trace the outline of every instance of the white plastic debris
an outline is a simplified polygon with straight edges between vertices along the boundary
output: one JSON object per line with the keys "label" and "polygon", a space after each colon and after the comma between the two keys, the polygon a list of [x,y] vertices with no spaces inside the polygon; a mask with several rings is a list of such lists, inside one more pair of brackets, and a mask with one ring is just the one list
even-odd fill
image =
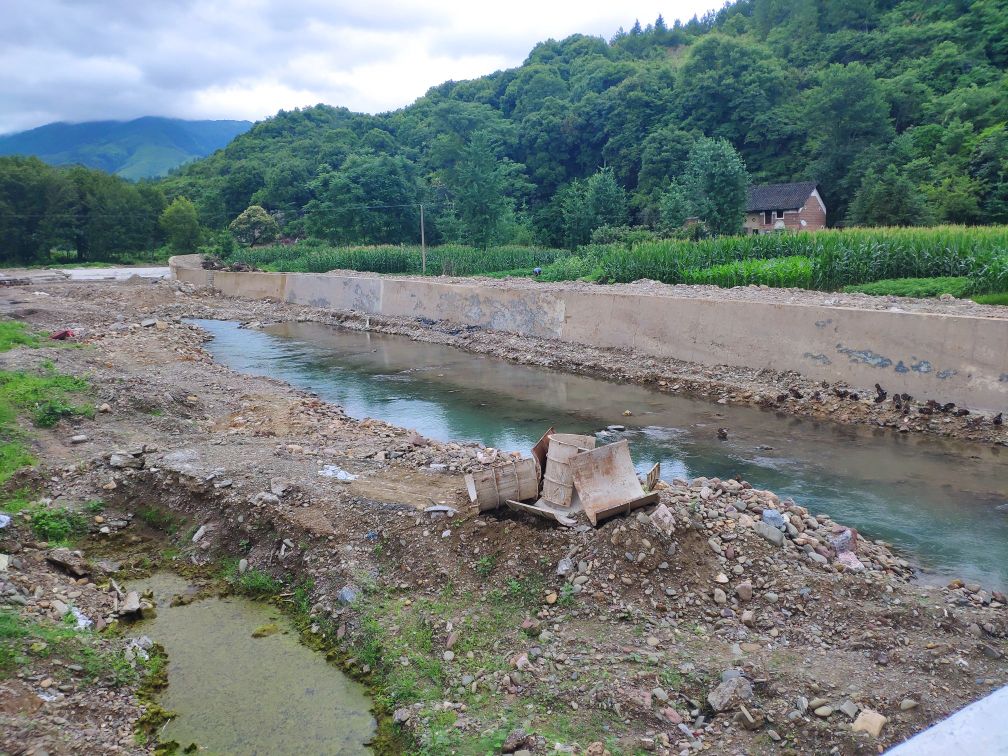
{"label": "white plastic debris", "polygon": [[358,476],[350,473],[335,465],[327,464],[320,470],[318,474],[323,477],[333,478],[341,482],[350,482],[356,480]]}
{"label": "white plastic debris", "polygon": [[0,514],[0,529],[7,527],[11,521],[11,516],[4,514]]}
{"label": "white plastic debris", "polygon": [[76,629],[79,631],[87,630],[91,629],[93,625],[93,621],[89,618],[77,607],[71,607],[70,611],[76,619]]}

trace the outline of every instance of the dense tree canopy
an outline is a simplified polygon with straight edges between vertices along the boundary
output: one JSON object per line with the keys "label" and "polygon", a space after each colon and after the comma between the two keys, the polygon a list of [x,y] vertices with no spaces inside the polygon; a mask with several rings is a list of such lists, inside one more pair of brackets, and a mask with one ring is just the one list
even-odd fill
{"label": "dense tree canopy", "polygon": [[0,260],[24,264],[50,261],[53,252],[80,262],[114,259],[124,252],[135,253],[152,249],[163,240],[158,220],[165,206],[165,198],[160,189],[150,184],[134,184],[100,171],[81,167],[61,168],[50,167],[36,158],[0,157]]}
{"label": "dense tree canopy", "polygon": [[[261,205],[288,236],[317,236],[333,242],[418,242],[420,203],[430,218],[428,241],[464,240],[479,244],[523,238],[551,244],[580,243],[597,222],[585,201],[588,182],[602,170],[622,191],[611,193],[620,222],[668,230],[688,210],[706,202],[696,181],[686,181],[689,156],[704,139],[724,140],[741,159],[748,176],[755,182],[819,181],[832,222],[1008,222],[1008,0],[846,0],[737,0],[723,9],[687,23],[638,25],[607,40],[579,35],[537,44],[522,66],[469,81],[445,81],[404,109],[374,116],[322,105],[280,114],[260,123],[218,153],[183,168],[158,184],[169,198],[187,196],[195,203],[201,225],[221,230],[250,205]],[[82,202],[39,190],[52,174],[25,177],[23,167],[13,171],[42,193],[27,201],[33,208]],[[31,230],[32,246],[69,243],[67,233],[42,227]],[[900,193],[899,213],[874,207],[889,190]],[[93,223],[94,250],[109,242],[111,231]],[[75,232],[85,226],[86,211],[77,209]],[[715,224],[720,232],[731,231],[735,221]]]}

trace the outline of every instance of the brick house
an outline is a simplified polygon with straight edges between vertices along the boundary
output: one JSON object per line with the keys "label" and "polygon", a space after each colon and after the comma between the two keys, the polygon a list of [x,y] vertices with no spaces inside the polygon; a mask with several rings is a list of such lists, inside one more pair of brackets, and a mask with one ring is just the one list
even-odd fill
{"label": "brick house", "polygon": [[758,234],[781,230],[798,231],[812,231],[824,229],[826,225],[826,209],[815,182],[802,182],[798,183],[759,185],[748,186],[748,191],[744,229],[746,234]]}

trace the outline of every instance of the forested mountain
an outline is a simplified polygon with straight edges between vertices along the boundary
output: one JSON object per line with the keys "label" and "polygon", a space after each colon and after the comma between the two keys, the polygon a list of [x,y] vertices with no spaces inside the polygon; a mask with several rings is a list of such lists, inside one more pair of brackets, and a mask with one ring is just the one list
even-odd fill
{"label": "forested mountain", "polygon": [[184,163],[206,156],[228,144],[235,137],[253,125],[249,121],[217,120],[195,121],[154,117],[144,117],[129,121],[102,121],[78,123],[52,123],[30,130],[0,137],[0,155],[16,155],[35,156],[52,165],[80,165],[95,168],[133,180],[162,176]]}
{"label": "forested mountain", "polygon": [[168,197],[183,193],[195,201],[206,224],[221,228],[251,204],[260,204],[278,217],[288,234],[320,236],[334,242],[394,242],[415,240],[421,200],[443,237],[457,236],[457,205],[465,193],[492,191],[476,172],[482,152],[491,152],[492,182],[509,198],[515,213],[495,231],[503,239],[563,243],[563,207],[584,194],[583,181],[606,165],[629,197],[626,216],[614,222],[656,224],[665,188],[683,169],[692,146],[700,136],[724,138],[739,152],[753,181],[820,181],[832,223],[1007,222],[1008,218],[1008,0],[740,0],[716,13],[669,27],[663,21],[617,33],[611,41],[578,35],[536,45],[522,66],[472,80],[440,84],[404,110],[373,116],[322,105],[276,115],[235,139],[225,150],[182,169],[164,183]]}

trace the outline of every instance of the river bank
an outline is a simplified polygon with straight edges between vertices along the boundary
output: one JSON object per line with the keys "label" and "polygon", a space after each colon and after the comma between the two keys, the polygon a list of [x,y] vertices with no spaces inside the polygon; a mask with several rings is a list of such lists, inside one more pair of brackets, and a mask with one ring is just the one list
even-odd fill
{"label": "river bank", "polygon": [[[982,585],[923,586],[912,582],[908,561],[867,537],[857,540],[856,558],[866,569],[850,570],[830,544],[845,532],[832,521],[736,480],[672,481],[660,496],[676,522],[671,532],[640,516],[613,519],[598,529],[559,529],[518,515],[471,515],[458,473],[479,467],[477,446],[430,440],[386,422],[350,419],[341,409],[272,379],[238,374],[214,362],[204,346],[206,336],[180,317],[222,317],[243,321],[339,317],[314,309],[217,299],[170,282],[66,285],[3,292],[3,311],[40,329],[74,328],[86,346],[75,350],[17,349],[0,356],[6,369],[36,367],[49,358],[61,372],[89,377],[92,402],[109,410],[33,434],[40,471],[13,482],[73,509],[99,497],[123,526],[93,533],[96,552],[103,538],[130,538],[143,512],[162,512],[179,519],[168,553],[151,554],[160,565],[239,563],[278,582],[280,595],[308,584],[308,633],[342,650],[344,662],[376,691],[376,705],[424,751],[470,753],[506,750],[620,752],[711,749],[715,752],[877,752],[1008,681],[1004,652],[1008,621],[1003,597]],[[553,351],[486,333],[450,333],[447,326],[387,322],[382,326],[424,339],[509,355],[562,367]],[[636,371],[608,353],[595,362],[567,346],[570,363],[619,376]],[[788,534],[760,535],[766,509],[785,517]],[[714,399],[726,399],[727,384],[714,374],[702,384]],[[347,485],[321,474],[329,465],[359,476]],[[10,581],[31,607],[35,595],[19,577]],[[655,364],[649,381],[674,379],[668,366]],[[423,511],[432,501],[454,507],[456,516]],[[888,719],[875,734],[856,731],[879,723],[873,712]],[[343,322],[361,328],[364,319],[347,316]],[[134,712],[124,712],[117,721],[127,727]]]}

